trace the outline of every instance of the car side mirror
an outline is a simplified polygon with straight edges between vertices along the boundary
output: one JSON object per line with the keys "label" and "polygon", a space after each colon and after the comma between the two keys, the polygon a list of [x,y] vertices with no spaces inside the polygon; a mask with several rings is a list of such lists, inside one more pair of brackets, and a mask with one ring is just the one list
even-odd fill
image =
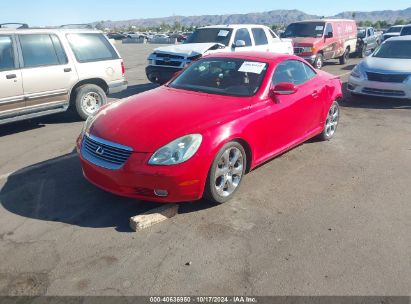
{"label": "car side mirror", "polygon": [[333,32],[328,32],[325,36],[325,38],[332,38],[333,36]]}
{"label": "car side mirror", "polygon": [[282,82],[284,83],[280,83],[271,88],[269,94],[270,98],[274,100],[277,104],[278,102],[277,96],[284,95],[290,95],[294,94],[298,91],[298,87],[296,86],[292,83]]}
{"label": "car side mirror", "polygon": [[243,40],[237,40],[234,45],[235,48],[240,47],[245,47],[246,45],[245,41]]}

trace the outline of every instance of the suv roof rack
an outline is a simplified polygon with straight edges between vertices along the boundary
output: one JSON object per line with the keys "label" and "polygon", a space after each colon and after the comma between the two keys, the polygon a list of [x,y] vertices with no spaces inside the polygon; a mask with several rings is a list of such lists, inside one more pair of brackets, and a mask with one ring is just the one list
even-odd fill
{"label": "suv roof rack", "polygon": [[66,25],[62,25],[58,28],[65,29],[93,29],[93,27],[89,24],[64,24]]}
{"label": "suv roof rack", "polygon": [[17,25],[17,27],[10,27],[12,28],[21,29],[25,29],[29,28],[28,24],[24,23],[1,23],[0,26],[0,28],[10,28],[9,25]]}

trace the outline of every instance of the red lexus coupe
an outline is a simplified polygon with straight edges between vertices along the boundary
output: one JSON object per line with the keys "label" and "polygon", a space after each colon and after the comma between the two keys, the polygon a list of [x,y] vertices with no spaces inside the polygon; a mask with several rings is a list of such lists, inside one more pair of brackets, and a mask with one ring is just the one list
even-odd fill
{"label": "red lexus coupe", "polygon": [[107,191],[123,196],[161,202],[178,202],[198,200],[203,197],[211,201],[221,203],[233,197],[245,174],[257,166],[315,136],[328,140],[335,134],[339,119],[338,100],[342,98],[341,81],[334,76],[324,72],[315,70],[303,60],[295,56],[264,53],[239,52],[211,55],[193,63],[166,85],[105,106],[87,120],[77,142],[84,175],[90,182]]}

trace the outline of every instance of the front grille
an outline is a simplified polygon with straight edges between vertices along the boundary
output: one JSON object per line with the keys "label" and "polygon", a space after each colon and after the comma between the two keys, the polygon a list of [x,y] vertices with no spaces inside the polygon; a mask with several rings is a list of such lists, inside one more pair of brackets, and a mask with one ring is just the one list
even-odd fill
{"label": "front grille", "polygon": [[410,75],[411,74],[383,74],[379,73],[367,72],[367,76],[368,80],[372,81],[381,82],[397,83],[401,83],[405,81]]}
{"label": "front grille", "polygon": [[160,65],[169,66],[178,67],[182,64],[181,63],[180,61],[168,61],[160,60],[156,60],[156,65]]}
{"label": "front grille", "polygon": [[159,53],[155,53],[156,57],[161,58],[179,59],[184,59],[184,56],[169,54]]}
{"label": "front grille", "polygon": [[362,90],[363,93],[367,94],[383,96],[392,97],[403,97],[406,95],[404,91],[394,90],[377,89],[373,88],[367,88],[367,87]]}
{"label": "front grille", "polygon": [[132,149],[129,147],[121,145],[111,142],[105,140],[91,135],[85,135],[82,143],[81,152],[82,156],[87,160],[92,163],[96,165],[107,169],[116,170],[121,168],[128,159],[132,153]]}
{"label": "front grille", "polygon": [[294,54],[297,54],[295,55],[303,53],[303,48],[301,47],[294,47]]}

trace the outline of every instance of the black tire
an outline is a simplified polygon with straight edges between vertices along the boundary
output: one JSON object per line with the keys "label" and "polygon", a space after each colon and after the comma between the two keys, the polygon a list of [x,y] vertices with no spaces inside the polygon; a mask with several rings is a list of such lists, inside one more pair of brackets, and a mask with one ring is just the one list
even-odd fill
{"label": "black tire", "polygon": [[[245,150],[241,144],[235,141],[227,143],[220,149],[215,158],[210,168],[205,187],[204,194],[204,198],[211,202],[220,204],[225,202],[231,199],[239,188],[240,188],[243,177],[244,177],[247,161]],[[216,178],[215,180],[216,171],[219,165],[219,163],[225,151],[229,150],[231,149],[238,149],[241,153],[242,161],[243,161],[240,180],[239,181],[233,192],[232,191],[229,195],[223,196],[218,193],[216,189]],[[237,162],[232,166],[234,167],[239,162]]]}
{"label": "black tire", "polygon": [[[330,107],[330,108],[327,113],[327,117],[325,122],[323,131],[322,132],[319,136],[320,139],[324,141],[327,141],[334,137],[335,133],[337,130],[338,125],[340,116],[340,112],[339,105],[337,101],[334,101]],[[337,110],[336,123],[334,127],[332,132],[328,132],[332,130],[330,129],[328,129],[329,120],[330,118],[330,114],[331,116],[334,114],[333,109],[335,109]]]}
{"label": "black tire", "polygon": [[343,65],[347,63],[349,58],[350,50],[347,48],[344,53],[339,59],[339,63],[342,65]]}
{"label": "black tire", "polygon": [[[75,110],[79,117],[85,120],[92,114],[99,109],[99,108],[107,103],[107,97],[105,91],[101,87],[94,84],[84,84],[76,89],[74,93],[75,95],[73,101]],[[96,101],[95,111],[92,111],[90,106],[89,112],[84,106],[83,98],[86,98],[87,94],[92,94]],[[98,101],[98,106],[97,104]]]}
{"label": "black tire", "polygon": [[321,69],[323,67],[324,63],[324,59],[323,54],[319,53],[316,57],[314,61],[313,65],[315,69]]}
{"label": "black tire", "polygon": [[359,58],[365,58],[366,56],[367,49],[367,45],[363,45],[360,50],[359,53]]}

